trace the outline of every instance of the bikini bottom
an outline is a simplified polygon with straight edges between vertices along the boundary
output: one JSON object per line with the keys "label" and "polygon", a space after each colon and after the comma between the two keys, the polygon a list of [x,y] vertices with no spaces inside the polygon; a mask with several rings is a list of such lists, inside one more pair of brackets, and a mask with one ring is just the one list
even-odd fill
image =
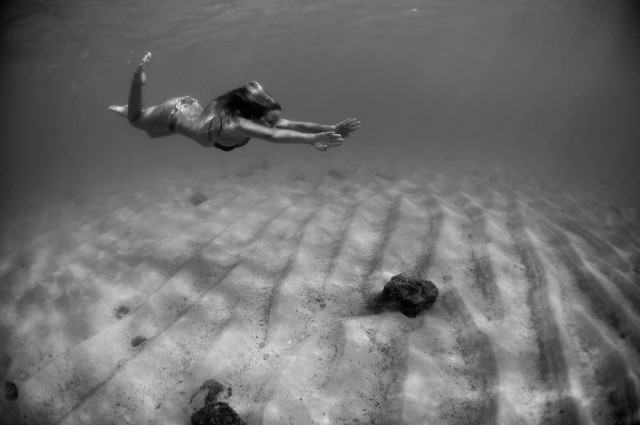
{"label": "bikini bottom", "polygon": [[249,142],[250,138],[246,138],[240,143],[234,146],[226,146],[222,145],[217,142],[215,142],[213,146],[217,148],[226,152],[230,151],[243,146],[247,144]]}
{"label": "bikini bottom", "polygon": [[215,141],[214,146],[215,147],[226,152],[233,150],[237,148],[237,146],[226,146],[222,145]]}
{"label": "bikini bottom", "polygon": [[175,131],[175,127],[178,119],[184,109],[197,101],[196,99],[189,96],[184,96],[177,99],[169,120],[169,131]]}

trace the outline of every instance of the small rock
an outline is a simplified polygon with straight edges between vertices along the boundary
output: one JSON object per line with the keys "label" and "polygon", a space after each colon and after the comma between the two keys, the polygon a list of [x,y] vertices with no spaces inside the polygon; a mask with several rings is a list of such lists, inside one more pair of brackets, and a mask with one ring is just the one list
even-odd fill
{"label": "small rock", "polygon": [[332,169],[327,172],[327,175],[341,181],[346,179],[346,178],[345,174],[337,170],[333,169]]}
{"label": "small rock", "polygon": [[10,400],[14,400],[18,398],[18,391],[17,386],[13,383],[9,381],[5,382],[5,395],[6,399]]}
{"label": "small rock", "polygon": [[191,423],[194,425],[246,425],[246,422],[240,418],[237,414],[227,403],[221,402],[215,402],[217,403],[208,404],[197,412],[191,417]]}
{"label": "small rock", "polygon": [[189,200],[192,204],[196,206],[201,204],[208,200],[208,197],[200,192],[197,192],[192,195],[191,196]]}
{"label": "small rock", "polygon": [[132,348],[133,347],[137,347],[143,344],[147,341],[147,338],[143,336],[135,336],[131,341]]}
{"label": "small rock", "polygon": [[405,315],[409,317],[416,317],[423,310],[429,309],[437,299],[439,292],[436,286],[430,281],[424,280],[418,277],[400,274],[392,277],[390,281],[384,286],[382,293],[377,296],[374,303],[374,308],[379,311],[381,308],[398,309]]}
{"label": "small rock", "polygon": [[129,313],[129,311],[130,311],[128,307],[124,305],[120,305],[115,311],[115,314],[118,319],[120,319]]}

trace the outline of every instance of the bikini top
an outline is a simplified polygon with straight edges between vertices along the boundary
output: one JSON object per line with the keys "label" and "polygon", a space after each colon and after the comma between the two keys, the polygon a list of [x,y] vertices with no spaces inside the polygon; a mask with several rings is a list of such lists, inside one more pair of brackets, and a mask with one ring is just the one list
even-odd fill
{"label": "bikini top", "polygon": [[[227,152],[245,145],[250,141],[250,137],[245,138],[239,143],[233,146],[227,146],[219,144],[212,136],[212,124],[215,118],[215,116],[209,121],[208,134],[208,138],[210,142],[215,147],[219,149]],[[220,123],[220,130],[222,127],[222,121]],[[221,117],[220,120],[221,121]]]}

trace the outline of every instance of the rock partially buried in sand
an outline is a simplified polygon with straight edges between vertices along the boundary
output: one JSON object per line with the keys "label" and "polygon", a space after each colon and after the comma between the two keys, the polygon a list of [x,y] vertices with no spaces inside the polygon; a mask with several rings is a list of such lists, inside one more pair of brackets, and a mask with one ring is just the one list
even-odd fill
{"label": "rock partially buried in sand", "polygon": [[5,383],[5,398],[9,400],[14,400],[18,398],[18,391],[17,386],[13,383],[8,381],[6,382]]}
{"label": "rock partially buried in sand", "polygon": [[147,338],[143,336],[135,336],[131,341],[131,346],[133,347],[137,347],[143,344],[147,341]]}
{"label": "rock partially buried in sand", "polygon": [[189,200],[193,205],[197,206],[203,203],[208,200],[208,197],[200,192],[195,192],[197,193],[192,194]]}
{"label": "rock partially buried in sand", "polygon": [[208,404],[197,412],[191,417],[191,423],[194,425],[246,425],[246,422],[240,418],[237,414],[227,403],[221,402]]}
{"label": "rock partially buried in sand", "polygon": [[121,305],[115,310],[115,314],[116,318],[121,319],[126,315],[128,314],[130,310],[129,309],[127,306],[123,305]]}
{"label": "rock partially buried in sand", "polygon": [[437,299],[439,292],[436,286],[430,281],[425,280],[415,276],[400,274],[392,277],[390,281],[385,285],[383,291],[375,300],[375,309],[378,310],[385,308],[390,309],[398,309],[405,315],[409,317],[415,317],[422,311],[430,308]]}

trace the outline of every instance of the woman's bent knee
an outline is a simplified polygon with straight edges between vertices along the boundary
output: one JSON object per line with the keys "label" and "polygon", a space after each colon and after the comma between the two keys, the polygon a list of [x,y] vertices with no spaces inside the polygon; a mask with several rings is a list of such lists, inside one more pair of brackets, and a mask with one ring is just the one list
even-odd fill
{"label": "woman's bent knee", "polygon": [[139,113],[132,117],[130,116],[128,117],[129,123],[135,127],[139,126],[137,124],[141,115],[142,115],[142,112],[139,112]]}

